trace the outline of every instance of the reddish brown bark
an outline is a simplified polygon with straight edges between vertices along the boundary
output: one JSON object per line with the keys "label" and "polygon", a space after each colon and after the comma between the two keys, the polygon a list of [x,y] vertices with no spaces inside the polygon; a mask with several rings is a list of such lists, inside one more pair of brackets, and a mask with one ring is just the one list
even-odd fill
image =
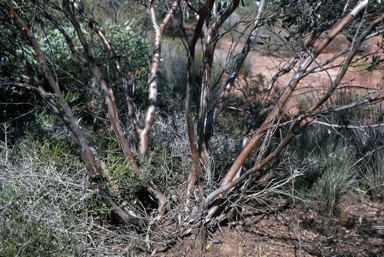
{"label": "reddish brown bark", "polygon": [[279,118],[279,114],[282,110],[284,106],[302,78],[304,73],[310,65],[333,39],[351,22],[356,14],[364,8],[367,3],[363,6],[359,3],[356,7],[339,22],[330,32],[327,36],[314,50],[303,62],[300,66],[298,70],[291,80],[278,100],[276,104],[273,109],[260,127],[255,133],[252,137],[247,145],[242,151],[239,155],[221,183],[221,187],[231,182],[242,165],[251,152],[257,145],[266,133],[271,127]]}

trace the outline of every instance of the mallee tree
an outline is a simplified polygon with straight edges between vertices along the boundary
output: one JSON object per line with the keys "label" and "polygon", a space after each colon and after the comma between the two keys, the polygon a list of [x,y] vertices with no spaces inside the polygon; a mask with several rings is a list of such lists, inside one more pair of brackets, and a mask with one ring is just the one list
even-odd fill
{"label": "mallee tree", "polygon": [[[289,0],[281,1],[263,0],[254,2],[209,0],[201,1],[138,1],[117,7],[112,4],[75,0],[51,1],[46,0],[24,1],[2,0],[0,13],[1,25],[0,45],[1,57],[0,88],[17,87],[25,94],[35,94],[42,98],[49,109],[69,129],[81,148],[81,157],[85,164],[92,184],[96,185],[104,200],[123,221],[145,231],[153,225],[160,232],[166,224],[174,223],[169,239],[198,227],[221,222],[235,206],[230,203],[241,199],[253,186],[254,181],[263,176],[292,141],[307,127],[325,125],[336,129],[344,125],[328,123],[327,117],[333,113],[380,103],[384,99],[383,82],[367,89],[364,84],[357,89],[343,80],[347,72],[362,62],[371,70],[381,66],[383,48],[382,35],[384,28],[384,8],[376,1],[309,1]],[[179,74],[185,74],[185,85],[181,85],[189,147],[190,173],[185,178],[183,192],[176,200],[149,176],[143,172],[143,165],[151,150],[151,131],[158,116],[160,70],[165,61],[162,55],[162,44],[170,28],[178,34],[177,44],[181,45],[187,62],[179,66]],[[219,175],[214,173],[214,159],[209,144],[215,136],[215,126],[231,98],[242,92],[246,95],[248,83],[241,83],[242,70],[246,64],[247,58],[254,50],[280,61],[273,70],[270,78],[250,101],[259,102],[246,114],[247,124],[243,132],[242,147],[230,168]],[[109,167],[96,146],[99,131],[81,124],[77,107],[68,98],[68,92],[76,92],[76,88],[68,88],[68,80],[79,81],[78,94],[96,90],[103,103],[94,107],[96,113],[106,120],[119,146],[126,163],[126,173],[142,181],[142,192],[154,202],[133,201],[122,186],[108,172]],[[125,42],[141,35],[125,33],[124,26],[130,21],[135,9],[139,10],[141,21],[152,35],[152,44],[146,72],[146,90],[137,90],[138,70],[134,63],[138,58]],[[331,43],[344,34],[347,42],[330,57],[320,59]],[[332,98],[343,90],[357,95],[351,101],[342,105],[332,105]],[[305,81],[309,76],[324,76],[328,79],[321,88],[312,88],[310,94]],[[226,48],[228,64],[219,68],[218,46],[225,40],[232,43]],[[298,108],[298,97],[304,95],[310,99],[310,105]],[[343,126],[379,126],[366,121]],[[123,17],[119,12],[124,7],[129,13]],[[245,169],[243,164],[252,161],[252,167]],[[367,51],[367,42],[374,42],[371,50]],[[109,19],[109,25],[101,18],[100,13]],[[171,89],[161,93],[172,97]],[[292,107],[296,112],[287,114]],[[338,72],[330,76],[330,70]],[[128,134],[135,136],[133,141]]]}

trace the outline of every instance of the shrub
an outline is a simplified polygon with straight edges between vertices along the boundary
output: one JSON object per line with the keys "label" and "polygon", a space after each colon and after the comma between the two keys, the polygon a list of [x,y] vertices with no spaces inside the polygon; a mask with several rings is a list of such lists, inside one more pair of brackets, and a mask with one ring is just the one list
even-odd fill
{"label": "shrub", "polygon": [[369,196],[372,200],[377,201],[384,201],[384,162],[383,149],[381,148],[372,153],[367,159],[369,159],[364,165],[364,170],[359,181],[360,189],[362,190],[363,196]]}
{"label": "shrub", "polygon": [[351,149],[345,148],[336,152],[326,160],[326,166],[325,170],[318,179],[314,186],[312,193],[312,196],[317,203],[320,212],[329,216],[334,216],[337,207],[343,195],[345,195],[351,187],[354,177],[356,176],[355,161],[353,154],[351,154]]}
{"label": "shrub", "polygon": [[6,162],[4,158],[4,152],[0,152],[0,166],[3,171],[0,176],[0,205],[2,209],[0,223],[0,235],[1,241],[0,256],[53,256],[61,254],[75,256],[80,256],[85,250],[81,237],[74,235],[79,232],[85,227],[82,210],[86,203],[79,194],[84,190],[81,181],[83,176],[78,172],[82,170],[80,162],[73,163],[67,162],[67,170],[56,170],[54,159],[49,160],[45,163],[41,162],[39,152],[37,148],[36,141],[31,145],[12,150],[11,162]]}
{"label": "shrub", "polygon": [[[348,146],[344,144],[343,139],[340,135],[329,129],[321,126],[312,126],[303,131],[286,151],[297,158],[291,158],[289,170],[300,169],[304,170],[303,176],[299,177],[295,182],[293,191],[297,194],[297,198],[303,200],[314,203],[319,207],[324,214],[332,214],[336,207],[342,193],[341,192],[348,181],[339,181],[339,179],[350,177],[347,170],[339,174],[338,169],[345,169],[341,166],[351,164],[355,158],[355,152],[351,150]],[[333,188],[332,182],[339,184]]]}
{"label": "shrub", "polygon": [[[114,216],[91,184],[88,185],[85,168],[78,153],[73,153],[70,147],[65,144],[65,130],[58,133],[54,126],[36,129],[38,134],[29,133],[14,146],[8,145],[2,142],[0,152],[0,216],[0,256],[93,256],[110,255],[111,251],[117,254],[127,255],[132,252],[130,248],[122,248],[121,245],[131,245],[134,232],[128,230],[124,227],[120,227],[119,231],[111,230],[108,222],[114,222]],[[37,135],[41,136],[40,141],[36,139]]]}

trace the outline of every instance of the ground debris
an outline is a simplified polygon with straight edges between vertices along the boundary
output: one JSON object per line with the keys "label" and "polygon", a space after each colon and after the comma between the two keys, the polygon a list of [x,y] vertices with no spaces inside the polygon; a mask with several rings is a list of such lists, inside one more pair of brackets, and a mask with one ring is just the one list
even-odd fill
{"label": "ground debris", "polygon": [[[353,197],[348,197],[340,204],[338,214],[333,217],[325,217],[321,215],[314,209],[304,209],[297,206],[291,206],[278,209],[272,207],[272,211],[267,211],[265,207],[261,207],[260,211],[245,216],[238,222],[231,222],[231,225],[221,225],[222,232],[218,229],[212,234],[218,243],[208,241],[204,249],[204,255],[208,257],[229,256],[227,257],[240,256],[302,256],[306,257],[315,256],[358,256],[362,257],[379,256],[384,252],[384,226],[383,205],[369,202],[361,202]],[[170,250],[167,256],[198,256],[199,251],[194,246],[196,240],[185,238],[182,242]]]}

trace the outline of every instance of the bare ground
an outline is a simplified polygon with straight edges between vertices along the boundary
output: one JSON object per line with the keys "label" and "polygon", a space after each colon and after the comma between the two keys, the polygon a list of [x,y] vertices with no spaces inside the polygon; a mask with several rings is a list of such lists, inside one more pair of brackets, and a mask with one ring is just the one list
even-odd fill
{"label": "bare ground", "polygon": [[259,203],[249,210],[244,210],[243,218],[216,228],[212,235],[207,235],[206,244],[202,246],[201,236],[192,235],[180,241],[166,253],[166,256],[205,256],[209,257],[260,256],[359,256],[363,257],[384,256],[384,229],[377,229],[384,225],[384,205],[380,203],[374,203],[367,200],[360,202],[357,194],[345,196],[339,207],[339,213],[333,217],[322,216],[313,208],[306,208],[290,205],[286,205],[282,199],[272,198],[263,204]]}

